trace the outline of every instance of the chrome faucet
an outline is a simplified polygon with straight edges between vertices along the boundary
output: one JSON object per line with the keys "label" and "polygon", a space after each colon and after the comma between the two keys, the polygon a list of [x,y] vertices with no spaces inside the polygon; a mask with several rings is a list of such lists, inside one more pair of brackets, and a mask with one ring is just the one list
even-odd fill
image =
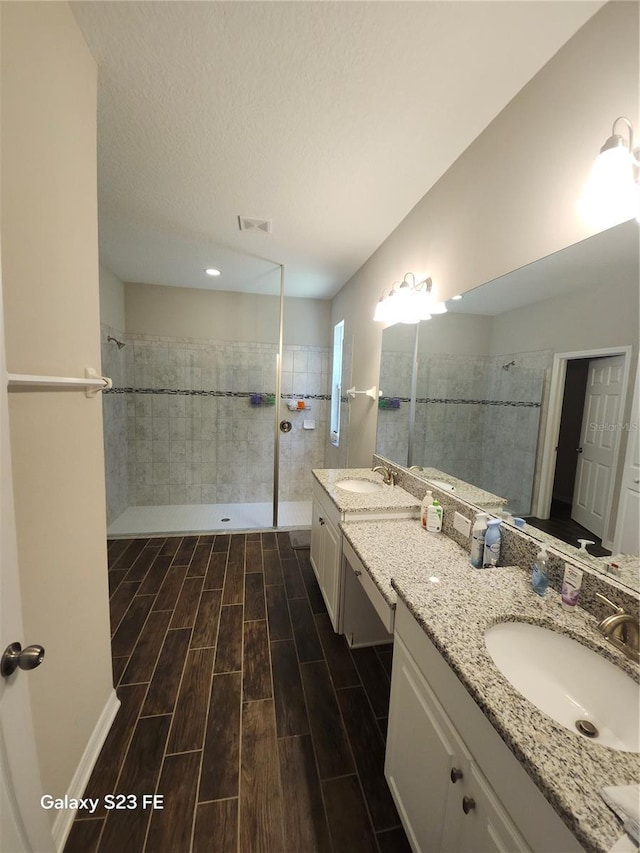
{"label": "chrome faucet", "polygon": [[625,654],[625,656],[640,663],[640,622],[638,617],[628,613],[622,608],[612,602],[605,596],[596,591],[596,596],[613,609],[614,613],[602,619],[598,624],[597,628],[609,642]]}
{"label": "chrome faucet", "polygon": [[385,484],[395,486],[396,484],[396,473],[389,468],[385,466],[376,466],[371,469],[373,472],[380,471],[383,477],[383,481]]}

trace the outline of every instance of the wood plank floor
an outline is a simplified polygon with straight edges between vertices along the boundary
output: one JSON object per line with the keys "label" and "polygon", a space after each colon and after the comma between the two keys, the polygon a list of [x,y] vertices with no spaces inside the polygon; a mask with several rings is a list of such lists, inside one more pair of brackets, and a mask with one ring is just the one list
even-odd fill
{"label": "wood plank floor", "polygon": [[[74,823],[64,853],[316,853],[407,853],[410,849],[382,772],[390,687],[391,646],[349,651],[343,637],[334,634],[306,550],[292,550],[287,532],[263,533],[112,540],[108,547],[114,683],[122,704],[84,794],[101,803],[93,816],[82,812]],[[106,796],[136,795],[136,808],[110,809]],[[144,794],[163,797],[163,809],[141,808]]]}
{"label": "wood plank floor", "polygon": [[603,547],[601,539],[571,518],[572,505],[553,499],[551,507],[551,515],[549,519],[539,519],[533,516],[525,517],[527,523],[555,537],[568,544],[578,547],[578,542],[580,538],[594,541],[593,545],[587,546],[588,552],[595,557],[611,556],[612,552]]}

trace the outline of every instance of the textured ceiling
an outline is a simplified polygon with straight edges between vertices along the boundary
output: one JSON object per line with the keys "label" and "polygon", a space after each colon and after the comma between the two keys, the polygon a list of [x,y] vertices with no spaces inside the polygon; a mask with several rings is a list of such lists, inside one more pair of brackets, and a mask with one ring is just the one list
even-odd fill
{"label": "textured ceiling", "polygon": [[[566,2],[321,2],[82,2],[70,4],[99,67],[98,130],[100,260],[124,281],[273,293],[278,279],[263,258],[285,264],[287,294],[325,299],[335,294],[483,129],[602,3]],[[272,220],[271,235],[239,232],[238,215]],[[213,281],[202,273],[207,266],[219,267],[223,274]]]}

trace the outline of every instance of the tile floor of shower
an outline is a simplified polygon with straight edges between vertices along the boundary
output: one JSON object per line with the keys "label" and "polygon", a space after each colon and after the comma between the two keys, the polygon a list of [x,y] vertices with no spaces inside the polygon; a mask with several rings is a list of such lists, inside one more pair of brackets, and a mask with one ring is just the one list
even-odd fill
{"label": "tile floor of shower", "polygon": [[[130,506],[108,526],[107,532],[110,537],[151,535],[165,535],[181,533],[216,533],[265,530],[273,529],[273,507],[271,501],[250,503],[237,503],[147,506]],[[301,501],[289,502],[281,501],[278,508],[278,527],[283,529],[310,528],[312,519],[312,501]]]}

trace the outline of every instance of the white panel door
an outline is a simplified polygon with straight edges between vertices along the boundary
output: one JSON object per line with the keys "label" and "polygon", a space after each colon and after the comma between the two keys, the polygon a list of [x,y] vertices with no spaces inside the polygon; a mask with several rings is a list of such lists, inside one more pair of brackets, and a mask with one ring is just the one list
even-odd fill
{"label": "white panel door", "polygon": [[584,408],[572,509],[572,518],[598,537],[603,538],[606,532],[620,431],[619,419],[623,389],[624,356],[594,359],[590,362]]}
{"label": "white panel door", "polygon": [[[31,673],[18,669],[12,676],[0,679],[0,850],[7,853],[46,853],[55,849],[48,814],[40,805],[42,791],[34,740],[28,682]],[[16,538],[10,448],[4,333],[4,322],[2,314],[2,290],[0,282],[0,653],[11,643],[20,642],[23,647],[39,642],[37,637],[24,638],[23,634]]]}
{"label": "white panel door", "polygon": [[640,362],[637,371],[632,410],[630,420],[627,426],[628,432],[628,440],[624,466],[613,552],[640,555]]}

